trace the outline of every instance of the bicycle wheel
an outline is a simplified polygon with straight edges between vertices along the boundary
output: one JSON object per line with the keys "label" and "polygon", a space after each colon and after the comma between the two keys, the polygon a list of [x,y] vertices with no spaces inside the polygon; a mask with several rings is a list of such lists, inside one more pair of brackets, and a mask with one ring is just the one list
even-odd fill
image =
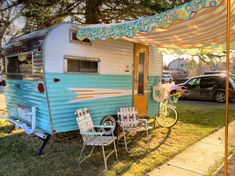
{"label": "bicycle wheel", "polygon": [[161,107],[159,111],[159,115],[156,118],[157,123],[162,127],[164,127],[169,128],[173,126],[177,123],[178,119],[178,113],[176,109],[175,108],[175,107],[169,105],[165,105]]}

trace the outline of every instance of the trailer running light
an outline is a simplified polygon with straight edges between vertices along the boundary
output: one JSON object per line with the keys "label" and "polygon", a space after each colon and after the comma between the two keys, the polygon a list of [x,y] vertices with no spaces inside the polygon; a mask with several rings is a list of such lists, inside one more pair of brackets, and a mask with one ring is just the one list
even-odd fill
{"label": "trailer running light", "polygon": [[44,91],[44,85],[41,83],[39,83],[38,86],[38,91],[41,93],[45,92]]}
{"label": "trailer running light", "polygon": [[52,133],[55,134],[56,132],[55,128],[54,130],[53,128]]}

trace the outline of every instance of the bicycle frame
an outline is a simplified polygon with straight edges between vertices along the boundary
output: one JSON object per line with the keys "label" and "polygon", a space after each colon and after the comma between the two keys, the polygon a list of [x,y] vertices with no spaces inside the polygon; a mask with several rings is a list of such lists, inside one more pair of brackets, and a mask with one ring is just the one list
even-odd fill
{"label": "bicycle frame", "polygon": [[[154,119],[155,123],[154,121],[154,129],[155,127],[155,126],[156,120],[160,126],[165,127],[169,127],[167,128],[174,126],[178,120],[178,113],[175,106],[174,105],[177,101],[178,99],[174,97],[170,96],[162,102],[160,106],[159,114],[156,115]],[[167,117],[169,117],[172,112],[173,110],[174,116],[174,120],[172,124],[168,125],[163,125],[159,123],[158,118],[161,118],[165,120],[163,121],[167,121]]]}

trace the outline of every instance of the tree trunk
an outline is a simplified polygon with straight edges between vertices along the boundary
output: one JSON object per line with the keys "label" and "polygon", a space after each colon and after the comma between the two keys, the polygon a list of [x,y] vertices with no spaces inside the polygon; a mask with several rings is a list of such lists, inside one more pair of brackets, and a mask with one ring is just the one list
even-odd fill
{"label": "tree trunk", "polygon": [[85,23],[88,24],[95,24],[100,23],[100,17],[101,13],[100,12],[100,7],[102,6],[103,0],[86,0],[86,6],[85,19]]}
{"label": "tree trunk", "polygon": [[3,45],[3,36],[5,32],[6,29],[1,29],[0,32],[0,59],[2,56],[2,52],[3,48],[1,47],[3,47],[2,43]]}

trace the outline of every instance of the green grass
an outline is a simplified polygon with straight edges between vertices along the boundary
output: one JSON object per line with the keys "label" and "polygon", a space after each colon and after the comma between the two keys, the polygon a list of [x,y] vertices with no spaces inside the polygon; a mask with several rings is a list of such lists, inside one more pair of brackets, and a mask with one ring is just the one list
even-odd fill
{"label": "green grass", "polygon": [[[119,161],[116,161],[115,157],[112,155],[108,161],[109,172],[103,172],[104,166],[102,157],[101,148],[97,148],[94,152],[91,158],[85,161],[80,168],[77,165],[77,161],[81,147],[82,142],[78,132],[76,132],[54,135],[47,146],[46,146],[44,155],[40,157],[35,154],[41,143],[41,141],[33,137],[25,135],[21,130],[15,131],[11,134],[6,133],[11,125],[4,120],[0,120],[0,174],[5,176],[10,175],[18,176],[19,175],[64,175],[89,175],[94,176],[101,175],[116,176],[114,175],[135,176],[141,176],[147,173],[156,167],[162,164],[184,150],[189,146],[193,144],[197,141],[219,129],[224,125],[224,110],[205,108],[200,108],[178,105],[177,108],[179,112],[179,121],[176,126],[170,130],[163,128],[157,128],[152,131],[150,135],[151,139],[151,148],[149,152],[144,152],[142,151],[145,146],[144,136],[136,143],[130,144],[130,149],[136,152],[132,154],[127,154],[122,144],[118,144],[118,151]],[[235,116],[235,111],[230,111],[231,120],[233,120]],[[112,147],[108,147],[107,150],[111,151]]]}

